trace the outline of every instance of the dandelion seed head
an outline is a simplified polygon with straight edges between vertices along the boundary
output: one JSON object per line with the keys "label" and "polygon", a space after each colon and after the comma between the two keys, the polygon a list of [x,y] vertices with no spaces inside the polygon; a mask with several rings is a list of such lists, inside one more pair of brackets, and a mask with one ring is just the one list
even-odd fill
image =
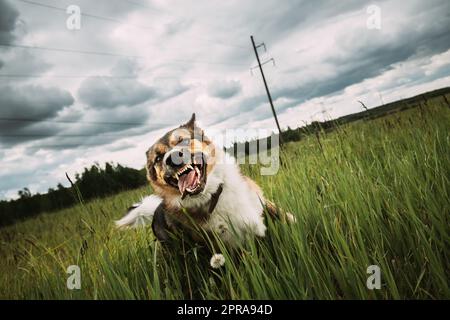
{"label": "dandelion seed head", "polygon": [[211,258],[210,263],[211,267],[216,269],[222,267],[225,263],[225,257],[221,254],[214,254]]}

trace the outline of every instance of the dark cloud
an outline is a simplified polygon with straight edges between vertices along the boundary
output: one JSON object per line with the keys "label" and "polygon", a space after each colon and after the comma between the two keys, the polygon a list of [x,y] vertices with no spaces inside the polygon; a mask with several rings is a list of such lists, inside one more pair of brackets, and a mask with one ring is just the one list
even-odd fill
{"label": "dark cloud", "polygon": [[215,97],[223,99],[228,99],[235,96],[241,92],[242,88],[242,87],[239,81],[233,80],[229,80],[231,81],[216,81],[210,84],[208,88],[208,93],[211,97]]}
{"label": "dark cloud", "polygon": [[4,144],[9,145],[35,139],[47,135],[52,135],[59,131],[56,126],[41,121],[48,120],[56,116],[59,111],[72,104],[74,100],[70,93],[56,88],[45,88],[40,86],[26,85],[25,86],[17,87],[6,86],[0,87],[0,118],[1,122],[0,131],[0,141]]}
{"label": "dark cloud", "polygon": [[78,91],[78,95],[81,101],[94,108],[114,108],[120,106],[134,106],[156,97],[156,93],[154,89],[139,82],[133,79],[119,79],[102,77],[98,78],[88,78],[82,83]]}
{"label": "dark cloud", "polygon": [[50,132],[45,140],[38,141],[30,146],[28,154],[32,154],[40,149],[62,150],[82,148],[84,149],[92,147],[112,145],[116,141],[126,138],[136,137],[165,127],[167,123],[152,121],[148,122],[149,112],[146,107],[135,107],[132,113],[127,107],[121,107],[109,110],[107,109],[93,110],[85,109],[85,113],[83,117],[77,121],[68,123],[63,123],[56,126],[58,129],[53,136]]}
{"label": "dark cloud", "polygon": [[135,59],[127,58],[122,58],[111,68],[110,73],[112,77],[94,77],[85,79],[78,90],[78,95],[81,101],[95,109],[109,109],[122,106],[129,107],[135,106],[153,99],[163,98],[164,95],[163,90],[158,90],[142,83],[137,80],[138,75],[142,68]]}
{"label": "dark cloud", "polygon": [[47,140],[56,135],[64,129],[63,125],[42,122],[34,123],[29,123],[18,125],[11,120],[4,124],[2,120],[2,129],[0,129],[0,140],[2,147],[9,148],[19,144],[24,143],[40,141],[41,144],[43,140]]}
{"label": "dark cloud", "polygon": [[5,44],[9,44],[13,42],[14,38],[14,32],[19,14],[19,12],[13,7],[11,5],[8,1],[4,0],[0,0],[0,43]]}
{"label": "dark cloud", "polygon": [[[81,101],[87,104],[92,110],[94,114],[90,114],[90,119],[94,118],[100,121],[104,120],[131,123],[136,123],[135,127],[138,128],[147,120],[150,114],[154,113],[158,109],[154,107],[166,101],[182,94],[187,91],[190,87],[180,83],[179,79],[168,79],[154,80],[157,85],[151,86],[143,84],[136,79],[141,69],[140,65],[133,59],[120,59],[110,71],[112,77],[123,77],[121,78],[101,77],[89,78],[83,81],[78,91],[78,95]],[[124,131],[118,126],[103,127],[108,131]],[[133,110],[129,111],[132,106]]]}
{"label": "dark cloud", "polygon": [[44,141],[37,142],[30,146],[28,154],[33,155],[38,149],[55,150],[64,150],[83,149],[102,146],[105,146],[108,151],[117,151],[133,147],[120,144],[117,147],[112,144],[121,139],[134,137],[145,134],[163,127],[160,125],[150,125],[146,127],[143,126],[130,129],[105,128],[102,129],[92,130],[87,129],[92,133],[86,134],[80,132],[72,135],[65,133],[67,132],[60,133]]}
{"label": "dark cloud", "polygon": [[64,107],[73,104],[74,99],[69,92],[54,87],[48,88],[36,85],[23,85],[25,86],[16,87],[6,86],[0,87],[0,104],[2,107],[0,111],[0,117],[5,118],[26,118],[47,119],[56,115],[56,113]]}

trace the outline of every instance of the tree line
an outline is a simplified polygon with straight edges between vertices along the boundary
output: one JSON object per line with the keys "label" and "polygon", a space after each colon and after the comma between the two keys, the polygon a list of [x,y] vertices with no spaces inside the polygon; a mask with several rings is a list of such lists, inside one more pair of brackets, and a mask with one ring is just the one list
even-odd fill
{"label": "tree line", "polygon": [[81,174],[76,174],[71,187],[65,187],[60,183],[54,188],[50,188],[47,193],[43,194],[37,193],[33,195],[27,187],[18,192],[18,199],[6,201],[0,201],[0,226],[8,225],[14,223],[18,220],[22,220],[39,214],[43,212],[51,212],[60,210],[74,205],[80,202],[80,194],[83,200],[88,200],[108,196],[128,190],[140,187],[146,185],[146,176],[145,169],[139,170],[123,166],[119,164],[106,163],[103,169],[98,163],[93,165],[89,168],[85,168]]}

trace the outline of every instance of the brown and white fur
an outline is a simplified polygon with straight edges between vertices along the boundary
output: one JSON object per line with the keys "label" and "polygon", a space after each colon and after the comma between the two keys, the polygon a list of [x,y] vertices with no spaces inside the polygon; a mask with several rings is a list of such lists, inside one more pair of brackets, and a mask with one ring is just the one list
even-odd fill
{"label": "brown and white fur", "polygon": [[[165,240],[166,234],[164,228],[171,230],[194,223],[207,232],[212,232],[218,235],[224,243],[232,246],[249,237],[255,236],[264,237],[266,230],[264,219],[264,208],[272,216],[283,216],[282,218],[289,221],[295,220],[291,214],[285,214],[278,210],[275,205],[264,198],[262,191],[255,182],[241,173],[239,167],[229,155],[218,148],[206,137],[201,129],[197,127],[194,114],[189,122],[169,132],[155,143],[147,152],[147,176],[154,190],[154,194],[144,198],[142,202],[131,207],[127,215],[115,223],[120,227],[143,225],[153,219],[153,230],[158,239]],[[180,182],[176,173],[183,170],[183,166],[195,167],[196,161],[201,163],[196,170],[201,177],[196,180],[192,189],[183,190],[180,186]],[[180,155],[179,150],[189,150],[191,160],[178,166],[174,165],[169,158],[175,152]],[[203,155],[203,158],[195,159],[195,155]]]}

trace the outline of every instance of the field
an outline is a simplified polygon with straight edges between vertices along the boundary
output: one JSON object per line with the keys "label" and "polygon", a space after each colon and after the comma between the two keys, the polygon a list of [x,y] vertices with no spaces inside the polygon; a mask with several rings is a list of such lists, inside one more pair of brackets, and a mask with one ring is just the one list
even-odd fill
{"label": "field", "polygon": [[[292,225],[269,221],[268,236],[264,239],[251,241],[237,253],[223,250],[226,261],[222,268],[212,269],[201,249],[180,243],[180,249],[167,253],[155,242],[150,228],[125,231],[116,230],[112,222],[123,215],[129,205],[150,192],[148,188],[125,192],[113,197],[96,200],[55,213],[49,213],[0,229],[0,298],[11,299],[285,299],[449,299],[450,199],[450,110],[441,99],[436,98],[418,107],[377,119],[346,124],[331,132],[285,145],[282,156],[283,166],[276,176],[260,176],[258,166],[243,165],[243,170],[259,183],[268,197],[296,215],[298,222]],[[68,265],[80,265],[82,286],[80,290],[67,290]],[[366,285],[369,265],[378,265],[381,270],[381,290],[369,290]]]}

